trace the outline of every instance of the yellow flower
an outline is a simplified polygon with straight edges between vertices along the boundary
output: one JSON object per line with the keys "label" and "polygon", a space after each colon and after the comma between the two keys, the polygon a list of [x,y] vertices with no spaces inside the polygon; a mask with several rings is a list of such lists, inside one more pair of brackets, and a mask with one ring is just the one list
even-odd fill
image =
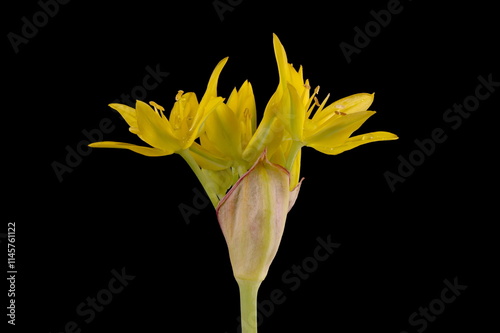
{"label": "yellow flower", "polygon": [[89,145],[95,148],[113,148],[128,149],[147,156],[163,156],[182,152],[191,147],[195,139],[199,137],[202,126],[209,115],[224,100],[216,95],[217,82],[222,69],[229,58],[225,58],[218,64],[213,72],[208,84],[207,90],[199,104],[195,93],[179,91],[176,97],[176,101],[170,113],[169,120],[164,114],[164,108],[154,102],[149,105],[141,101],[137,101],[135,109],[123,104],[109,104],[112,108],[119,112],[130,127],[129,130],[152,147],[140,146],[128,143],[108,141],[98,142]]}
{"label": "yellow flower", "polygon": [[242,152],[255,131],[256,123],[256,108],[255,101],[251,84],[246,80],[239,90],[235,89],[233,90],[226,103],[222,103],[217,106],[215,111],[208,117],[203,132],[200,137],[200,144],[195,143],[192,150],[201,167],[213,170],[221,170],[230,166],[235,167],[241,167],[245,164],[247,167],[241,174],[247,170],[250,165],[242,159]]}
{"label": "yellow flower", "polygon": [[391,133],[379,131],[350,137],[352,133],[358,129],[367,119],[376,112],[367,110],[372,103],[374,95],[365,93],[355,94],[341,99],[325,107],[330,95],[320,104],[316,96],[319,91],[319,86],[310,94],[311,87],[308,80],[304,81],[302,66],[298,71],[288,62],[285,50],[277,36],[273,34],[273,41],[280,79],[278,88],[266,107],[263,120],[257,129],[256,133],[243,156],[252,158],[266,147],[270,147],[271,161],[278,161],[292,173],[291,189],[298,183],[300,168],[300,151],[303,146],[309,146],[325,154],[334,155],[370,142],[389,140],[394,140],[399,137]]}
{"label": "yellow flower", "polygon": [[235,87],[226,103],[219,104],[216,109],[207,119],[200,137],[200,143],[195,142],[191,147],[190,151],[198,164],[212,182],[211,186],[215,191],[218,198],[222,199],[228,190],[252,165],[255,161],[247,161],[242,158],[242,153],[255,131],[256,125],[256,106],[252,87],[249,82],[245,81],[238,91]]}

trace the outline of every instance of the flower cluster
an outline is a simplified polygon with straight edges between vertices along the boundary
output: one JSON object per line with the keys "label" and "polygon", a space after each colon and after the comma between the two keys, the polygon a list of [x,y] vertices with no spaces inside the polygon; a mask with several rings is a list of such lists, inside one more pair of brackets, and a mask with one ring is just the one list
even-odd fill
{"label": "flower cluster", "polygon": [[128,143],[106,141],[93,143],[91,147],[128,149],[147,156],[163,156],[177,153],[187,161],[199,179],[215,208],[230,189],[254,164],[265,150],[270,162],[284,167],[290,174],[290,190],[294,189],[299,183],[301,156],[301,148],[307,146],[325,154],[334,155],[370,142],[398,139],[396,135],[386,132],[376,132],[351,136],[375,111],[367,111],[373,100],[373,94],[359,93],[341,99],[327,105],[329,94],[321,103],[317,97],[319,86],[312,90],[308,80],[304,81],[302,66],[297,70],[288,62],[285,50],[277,36],[273,34],[273,42],[279,73],[279,85],[266,106],[262,120],[257,127],[256,106],[252,85],[246,80],[239,89],[235,88],[227,99],[217,96],[217,85],[220,74],[228,58],[221,59],[212,73],[205,93],[199,102],[195,93],[179,91],[168,118],[165,114],[165,109],[154,102],[146,103],[137,100],[135,108],[120,104],[109,104],[112,108],[119,112],[130,127],[130,131],[150,146],[140,146]]}

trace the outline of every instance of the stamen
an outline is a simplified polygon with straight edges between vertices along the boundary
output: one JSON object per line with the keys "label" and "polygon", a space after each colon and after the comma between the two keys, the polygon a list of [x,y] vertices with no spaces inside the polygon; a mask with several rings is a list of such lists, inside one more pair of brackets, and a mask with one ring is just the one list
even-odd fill
{"label": "stamen", "polygon": [[176,101],[178,101],[184,93],[184,92],[185,91],[179,90],[175,98]]}
{"label": "stamen", "polygon": [[315,105],[319,107],[322,105],[320,104],[318,99],[315,95],[314,97]]}
{"label": "stamen", "polygon": [[315,88],[314,93],[316,95],[319,93],[320,87],[319,85]]}
{"label": "stamen", "polygon": [[[314,117],[320,113],[321,113],[328,100],[330,96],[330,94],[328,94],[323,101],[318,107],[316,111],[315,112]],[[309,111],[308,109],[307,118],[310,118],[312,115],[312,113],[314,106],[311,106],[311,108]]]}
{"label": "stamen", "polygon": [[304,83],[304,87],[307,89],[311,89],[311,87],[307,82],[305,85]]}
{"label": "stamen", "polygon": [[337,115],[342,115],[343,116],[348,115],[346,113],[338,111],[333,112]]}
{"label": "stamen", "polygon": [[162,112],[166,110],[160,105],[153,101],[150,101],[149,104],[155,108],[155,111],[159,113],[158,110],[162,111]]}

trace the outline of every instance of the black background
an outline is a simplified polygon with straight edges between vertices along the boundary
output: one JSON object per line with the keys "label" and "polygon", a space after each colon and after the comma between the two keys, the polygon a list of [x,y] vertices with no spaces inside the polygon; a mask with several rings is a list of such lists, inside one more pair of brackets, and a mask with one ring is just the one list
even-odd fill
{"label": "black background", "polygon": [[[326,156],[306,147],[303,152],[303,186],[297,203],[289,215],[286,230],[277,256],[260,291],[260,300],[268,299],[272,290],[279,288],[287,299],[266,317],[258,332],[360,332],[364,331],[415,332],[423,326],[410,326],[408,317],[440,296],[446,278],[469,287],[424,329],[428,332],[485,331],[497,311],[488,302],[498,302],[493,276],[494,261],[497,187],[497,163],[493,118],[498,119],[499,91],[493,94],[454,131],[443,119],[444,112],[474,93],[480,76],[500,82],[497,15],[493,6],[476,1],[437,5],[429,1],[401,1],[402,10],[348,63],[339,46],[342,41],[354,45],[355,27],[362,29],[374,18],[369,12],[386,9],[388,2],[243,1],[219,17],[211,1],[160,3],[144,1],[69,2],[15,53],[7,35],[10,31],[20,35],[24,16],[30,20],[41,7],[35,0],[8,6],[4,13],[3,173],[2,230],[6,233],[8,221],[16,223],[17,274],[16,289],[17,331],[62,332],[67,322],[75,321],[83,332],[114,332],[131,331],[236,332],[239,300],[226,249],[213,209],[208,206],[186,222],[179,210],[181,204],[193,206],[193,189],[202,187],[179,156],[149,158],[121,150],[94,150],[59,181],[53,169],[53,162],[65,163],[67,145],[75,149],[85,138],[81,131],[96,129],[103,118],[110,118],[115,129],[103,139],[138,143],[119,116],[106,106],[141,84],[149,66],[170,74],[146,98],[169,108],[178,90],[195,91],[200,98],[215,64],[225,56],[231,57],[220,78],[219,94],[226,97],[247,78],[253,85],[260,116],[278,81],[272,45],[272,32],[279,36],[292,63],[303,66],[312,86],[321,85],[320,99],[331,93],[334,99],[360,92],[376,92],[372,109],[378,111],[358,132],[385,130],[399,134],[400,140],[363,146],[337,156]],[[443,128],[448,138],[392,192],[383,175],[387,171],[398,173],[399,156],[406,158],[417,149],[414,140],[429,139],[434,128]],[[78,305],[108,286],[114,269],[136,277],[88,324],[75,311]],[[318,237],[342,244],[293,291],[282,275],[314,254]],[[5,313],[8,286],[3,284],[2,308]],[[3,260],[7,261],[5,242],[2,238]]]}

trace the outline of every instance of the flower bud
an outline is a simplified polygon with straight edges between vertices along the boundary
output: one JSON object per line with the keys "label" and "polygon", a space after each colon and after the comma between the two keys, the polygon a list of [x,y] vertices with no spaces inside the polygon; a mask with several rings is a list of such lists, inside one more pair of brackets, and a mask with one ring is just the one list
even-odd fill
{"label": "flower bud", "polygon": [[217,212],[218,220],[228,246],[230,258],[235,278],[240,280],[263,281],[267,274],[269,267],[277,252],[283,233],[287,214],[298,194],[299,186],[291,192],[289,191],[290,177],[289,172],[284,168],[276,164],[269,162],[264,151],[252,168],[241,177],[218,205]]}

